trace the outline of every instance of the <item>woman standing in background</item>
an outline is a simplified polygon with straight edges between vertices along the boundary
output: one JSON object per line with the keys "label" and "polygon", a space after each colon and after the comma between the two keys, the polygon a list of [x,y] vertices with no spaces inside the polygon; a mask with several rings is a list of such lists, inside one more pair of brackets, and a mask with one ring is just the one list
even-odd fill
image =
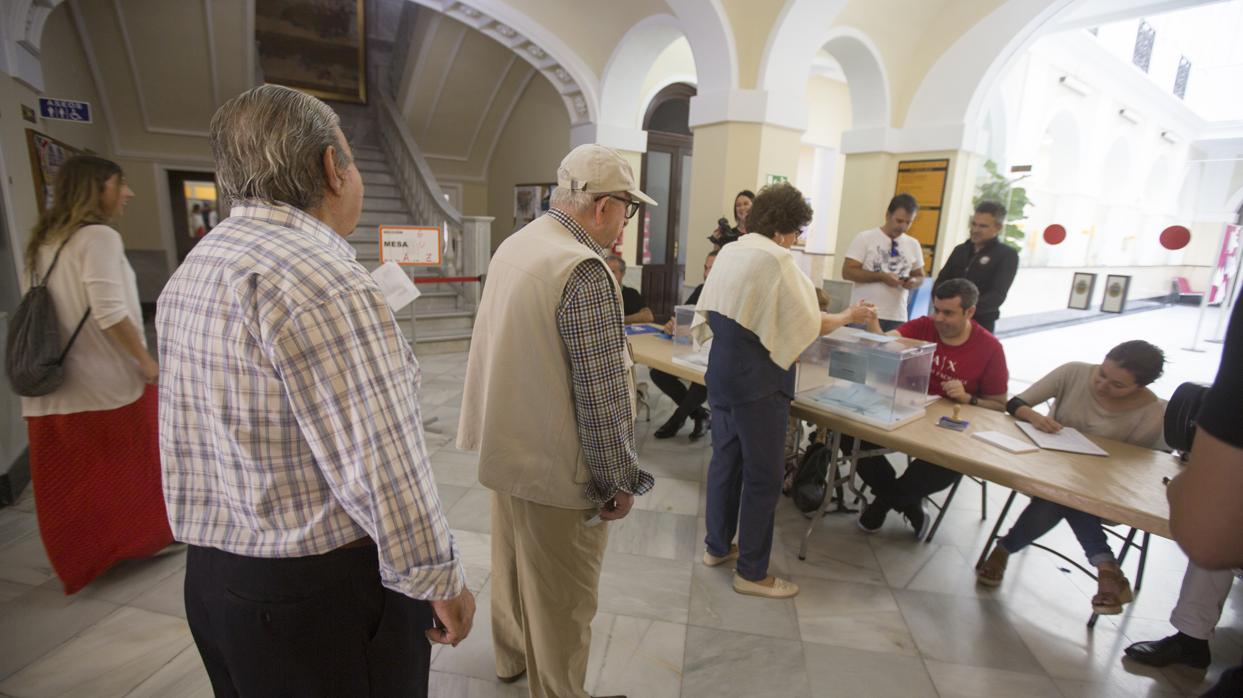
{"label": "woman standing in background", "polygon": [[120,234],[107,224],[121,215],[132,194],[117,163],[94,156],[77,156],[65,162],[57,173],[53,203],[34,227],[26,250],[24,284],[28,288],[35,279],[44,279],[57,313],[62,341],[67,343],[81,322],[81,329],[64,358],[64,385],[47,395],[21,398],[28,429],[30,466],[40,532],[48,556],[68,595],[77,592],[118,560],[152,555],[172,542],[162,493],[157,432],[157,390],[159,367],[146,348],[135,274],[126,258]]}

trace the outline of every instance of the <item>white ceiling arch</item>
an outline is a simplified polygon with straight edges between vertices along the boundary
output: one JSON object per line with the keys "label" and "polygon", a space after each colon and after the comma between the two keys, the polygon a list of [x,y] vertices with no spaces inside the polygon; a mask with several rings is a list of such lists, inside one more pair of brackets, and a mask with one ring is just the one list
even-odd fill
{"label": "white ceiling arch", "polygon": [[473,0],[469,3],[452,0],[409,0],[418,4],[451,17],[501,43],[545,75],[560,95],[566,107],[572,126],[595,122],[598,114],[598,81],[586,62],[557,36],[535,20],[500,0]]}
{"label": "white ceiling arch", "polygon": [[0,13],[0,39],[3,45],[0,55],[0,69],[39,92],[43,91],[43,78],[41,62],[41,48],[43,29],[49,15],[64,0],[3,0],[3,8]]}
{"label": "white ceiling arch", "polygon": [[847,4],[847,0],[787,0],[772,30],[769,34],[761,62],[757,89],[775,94],[801,99],[817,53],[830,38],[831,27],[835,18]]}
{"label": "white ceiling arch", "polygon": [[694,58],[700,92],[727,92],[739,88],[737,55],[734,33],[720,0],[664,0],[677,18],[690,45]]}
{"label": "white ceiling arch", "polygon": [[684,35],[679,21],[671,15],[661,14],[647,17],[635,24],[622,38],[605,67],[601,87],[599,123],[621,128],[641,129],[644,110],[646,106],[642,93],[648,74],[661,53]]}
{"label": "white ceiling arch", "polygon": [[[888,77],[879,50],[867,34],[853,27],[837,27],[828,32],[821,46],[836,59],[845,75],[850,94],[852,114],[851,129],[883,128],[889,126],[891,115],[891,100]],[[803,72],[802,78],[805,83],[810,70]]]}

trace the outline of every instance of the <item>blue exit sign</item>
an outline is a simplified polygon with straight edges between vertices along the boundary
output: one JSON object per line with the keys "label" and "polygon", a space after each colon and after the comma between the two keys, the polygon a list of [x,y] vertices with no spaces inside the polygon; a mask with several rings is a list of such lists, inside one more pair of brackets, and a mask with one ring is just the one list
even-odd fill
{"label": "blue exit sign", "polygon": [[82,123],[92,123],[90,107],[89,102],[71,100],[39,98],[39,107],[40,115],[45,118],[70,121]]}

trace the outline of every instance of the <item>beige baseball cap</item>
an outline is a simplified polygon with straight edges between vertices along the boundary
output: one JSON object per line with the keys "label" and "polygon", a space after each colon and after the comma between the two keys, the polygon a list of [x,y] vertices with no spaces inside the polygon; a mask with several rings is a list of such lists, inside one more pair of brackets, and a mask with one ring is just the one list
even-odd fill
{"label": "beige baseball cap", "polygon": [[625,192],[638,201],[654,206],[658,203],[639,189],[629,163],[615,150],[595,144],[584,144],[573,149],[562,161],[557,171],[557,183],[559,187],[589,193],[600,193]]}

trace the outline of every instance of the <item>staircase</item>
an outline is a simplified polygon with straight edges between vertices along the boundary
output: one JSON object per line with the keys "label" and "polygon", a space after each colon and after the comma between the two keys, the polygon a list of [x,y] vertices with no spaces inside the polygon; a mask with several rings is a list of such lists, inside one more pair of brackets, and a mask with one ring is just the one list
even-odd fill
{"label": "staircase", "polygon": [[401,31],[415,19],[414,4],[398,0],[368,0],[398,9],[402,22],[390,40],[368,40],[368,80],[375,88],[367,105],[332,103],[349,142],[364,184],[363,212],[350,241],[357,251],[357,260],[370,271],[379,266],[379,225],[418,225],[440,227],[442,232],[442,264],[438,267],[403,267],[415,279],[421,296],[395,315],[417,355],[466,351],[469,347],[474,315],[481,295],[480,281],[435,283],[435,279],[460,278],[477,279],[486,274],[491,251],[491,217],[464,216],[448,202],[392,98],[399,73],[389,74],[395,51],[400,56],[398,65],[404,65],[412,31]]}
{"label": "staircase", "polygon": [[[409,307],[396,314],[407,338],[412,341],[417,355],[466,351],[469,346],[474,313],[467,303],[457,284],[415,282],[422,294],[413,304],[413,314]],[[355,161],[363,180],[365,192],[362,212],[357,227],[349,240],[356,250],[358,261],[370,271],[380,265],[378,231],[379,225],[403,225],[426,224],[413,218],[402,196],[387,157],[381,148],[360,144],[353,148]],[[416,267],[411,273],[417,278],[445,277],[445,270],[441,267]]]}

